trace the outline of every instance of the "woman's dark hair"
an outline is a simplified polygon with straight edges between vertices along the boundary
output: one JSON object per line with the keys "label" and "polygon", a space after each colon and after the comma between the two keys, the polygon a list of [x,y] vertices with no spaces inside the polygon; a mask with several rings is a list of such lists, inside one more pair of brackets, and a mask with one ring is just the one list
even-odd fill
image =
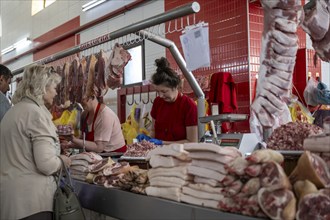
{"label": "woman's dark hair", "polygon": [[163,85],[170,88],[176,88],[180,85],[181,81],[180,77],[178,75],[174,70],[170,68],[170,65],[168,61],[165,57],[161,57],[160,59],[156,59],[155,62],[157,67],[156,71],[157,72],[152,75],[152,83],[156,85]]}

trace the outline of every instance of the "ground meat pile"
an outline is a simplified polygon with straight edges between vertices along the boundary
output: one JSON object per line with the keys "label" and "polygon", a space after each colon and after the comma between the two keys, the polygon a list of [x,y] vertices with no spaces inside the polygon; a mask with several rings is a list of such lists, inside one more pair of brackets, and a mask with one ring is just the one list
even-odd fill
{"label": "ground meat pile", "polygon": [[304,139],[311,135],[319,134],[322,133],[322,128],[316,125],[306,123],[298,122],[290,122],[288,123],[283,125],[274,130],[273,132],[266,142],[267,144],[267,148],[273,149],[276,150],[304,150],[303,147],[303,143]]}
{"label": "ground meat pile", "polygon": [[155,147],[157,146],[152,143],[145,140],[140,141],[142,142],[136,143],[131,144],[133,145],[128,145],[127,151],[125,152],[123,156],[130,157],[146,157],[146,156],[150,150],[157,148]]}

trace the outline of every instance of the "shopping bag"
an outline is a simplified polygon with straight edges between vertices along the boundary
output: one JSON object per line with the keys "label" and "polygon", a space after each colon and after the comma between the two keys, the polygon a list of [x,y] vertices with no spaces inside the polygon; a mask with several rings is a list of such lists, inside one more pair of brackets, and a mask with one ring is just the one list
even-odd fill
{"label": "shopping bag", "polygon": [[122,125],[122,129],[123,135],[127,145],[133,144],[133,139],[135,139],[138,134],[139,128],[139,123],[136,119],[136,105],[134,104],[131,109],[129,114],[126,120]]}
{"label": "shopping bag", "polygon": [[[62,164],[62,168],[61,168],[57,178],[57,188],[54,195],[53,208],[53,220],[84,220],[85,218],[81,205],[73,187],[71,178],[69,173],[62,159],[60,157]],[[63,169],[65,173],[65,178],[63,178]]]}

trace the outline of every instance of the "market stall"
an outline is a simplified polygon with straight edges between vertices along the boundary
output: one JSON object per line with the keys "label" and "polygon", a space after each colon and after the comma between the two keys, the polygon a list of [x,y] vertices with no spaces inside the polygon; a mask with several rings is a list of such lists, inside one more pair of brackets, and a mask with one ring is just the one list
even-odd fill
{"label": "market stall", "polygon": [[[194,2],[183,7],[135,24],[103,36],[37,62],[48,63],[132,33],[168,48],[198,98],[198,132],[200,143],[175,144],[166,146],[152,146],[146,141],[139,145],[136,143],[130,144],[126,154],[113,155],[106,153],[94,154],[90,152],[70,152],[72,162],[71,173],[75,181],[75,189],[84,208],[109,216],[120,219],[254,219],[258,218],[287,219],[301,218],[307,207],[315,209],[316,213],[314,217],[320,215],[329,216],[328,204],[330,205],[329,191],[330,182],[329,157],[329,132],[324,132],[322,128],[303,122],[293,122],[279,114],[286,110],[285,98],[289,96],[295,59],[297,38],[296,31],[298,24],[298,5],[280,5],[264,4],[265,11],[273,12],[265,16],[281,15],[276,24],[265,27],[261,60],[261,67],[256,98],[252,105],[252,116],[251,124],[256,125],[256,129],[250,133],[220,134],[214,127],[214,121],[218,126],[223,122],[235,122],[249,119],[247,114],[219,114],[205,117],[204,94],[193,75],[185,66],[185,62],[178,49],[172,41],[152,34],[144,28],[199,11],[199,4]],[[74,84],[89,77],[93,78],[95,69],[73,72],[81,68],[86,68],[86,57],[76,57],[72,61],[59,68],[59,72],[63,71],[64,80],[58,92],[59,96],[58,103],[63,105],[69,100],[73,103],[80,101],[85,87]],[[141,93],[148,93],[154,91],[148,85],[121,89],[118,93],[119,105],[117,111],[123,119],[127,102],[126,95],[132,95],[132,105],[135,93],[139,93],[141,102]],[[107,78],[99,74],[104,82],[94,81],[85,83],[94,84],[106,94],[105,86],[112,89],[120,87],[121,77]],[[111,71],[116,71],[126,65],[129,59],[127,54],[120,47],[118,54],[126,54],[125,61],[117,65],[110,63]],[[106,55],[101,50],[97,55],[91,54],[88,62],[100,60]],[[212,123],[213,135],[204,136],[204,124]],[[286,7],[290,7],[292,17],[285,14]],[[314,204],[308,202],[315,198],[323,201]],[[290,23],[289,29],[283,25],[283,21]],[[71,130],[62,133],[71,134]],[[115,43],[116,49],[121,46]],[[13,72],[18,74],[22,69]],[[303,187],[311,186],[312,190]],[[308,173],[304,173],[304,169],[308,169]],[[289,41],[289,46],[283,38]],[[269,31],[269,27],[275,28]]]}
{"label": "market stall", "polygon": [[160,198],[127,192],[119,189],[108,189],[102,186],[99,186],[79,181],[74,182],[81,203],[84,208],[109,216],[120,219],[197,219],[223,219],[234,220],[243,218],[249,220],[256,219],[256,218],[233,214],[203,207],[176,202]]}

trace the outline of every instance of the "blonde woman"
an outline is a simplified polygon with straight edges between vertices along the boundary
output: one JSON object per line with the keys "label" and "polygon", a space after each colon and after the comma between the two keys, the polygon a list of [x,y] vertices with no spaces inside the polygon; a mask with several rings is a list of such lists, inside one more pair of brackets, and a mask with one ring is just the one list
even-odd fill
{"label": "blonde woman", "polygon": [[53,176],[61,167],[61,162],[59,156],[62,157],[66,165],[70,165],[70,159],[64,155],[60,155],[60,149],[58,137],[55,126],[52,121],[52,116],[44,105],[52,105],[54,97],[57,95],[56,91],[56,87],[62,78],[56,73],[52,67],[47,67],[43,65],[34,65],[26,68],[24,72],[23,80],[20,82],[12,100],[14,105],[6,114],[2,120],[0,126],[0,159],[1,163],[0,170],[0,219],[15,219],[34,220],[39,219],[48,220],[52,219],[53,202],[53,198],[56,187],[56,183]]}

